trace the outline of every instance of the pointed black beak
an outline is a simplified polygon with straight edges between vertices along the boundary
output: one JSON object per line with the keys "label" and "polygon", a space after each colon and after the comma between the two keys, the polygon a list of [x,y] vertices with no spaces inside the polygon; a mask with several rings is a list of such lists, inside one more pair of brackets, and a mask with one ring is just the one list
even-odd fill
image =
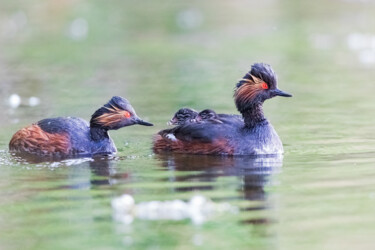
{"label": "pointed black beak", "polygon": [[153,124],[148,122],[144,121],[138,117],[137,116],[134,120],[135,124],[137,124],[147,126],[153,126]]}
{"label": "pointed black beak", "polygon": [[273,94],[276,96],[291,97],[292,97],[292,95],[283,91],[279,90],[280,89],[275,89],[274,91],[273,89]]}

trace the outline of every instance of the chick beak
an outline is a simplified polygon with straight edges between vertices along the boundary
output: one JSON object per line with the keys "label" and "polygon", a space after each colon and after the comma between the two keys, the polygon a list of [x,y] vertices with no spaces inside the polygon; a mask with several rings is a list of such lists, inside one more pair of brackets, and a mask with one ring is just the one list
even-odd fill
{"label": "chick beak", "polygon": [[134,119],[134,123],[137,124],[147,126],[153,126],[153,124],[148,122],[144,121],[138,117],[135,117]]}
{"label": "chick beak", "polygon": [[176,118],[172,118],[171,120],[167,122],[168,127],[169,126],[178,124],[178,120]]}
{"label": "chick beak", "polygon": [[282,91],[279,89],[275,89],[274,91],[273,89],[273,94],[276,96],[291,97],[292,97],[292,95],[283,91]]}

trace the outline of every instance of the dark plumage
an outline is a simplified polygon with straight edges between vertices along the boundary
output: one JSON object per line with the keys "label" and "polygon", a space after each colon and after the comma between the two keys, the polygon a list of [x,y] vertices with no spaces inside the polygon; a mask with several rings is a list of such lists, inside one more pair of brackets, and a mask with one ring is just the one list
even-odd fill
{"label": "dark plumage", "polygon": [[238,115],[228,114],[217,114],[214,110],[210,109],[206,109],[202,111],[201,111],[196,118],[197,123],[198,122],[202,122],[221,123],[243,123],[243,121],[242,117]]}
{"label": "dark plumage", "polygon": [[44,119],[35,123],[16,132],[13,136],[9,144],[10,151],[15,152],[24,152],[38,155],[59,156],[74,156],[81,155],[110,154],[117,151],[112,139],[109,137],[108,130],[115,130],[127,126],[138,124],[148,126],[152,126],[152,124],[144,121],[139,118],[130,104],[125,98],[114,96],[109,102],[95,112],[92,116],[90,123],[80,118],[72,117],[61,117]]}
{"label": "dark plumage", "polygon": [[[275,73],[268,64],[256,63],[252,67],[250,71],[237,83],[234,95],[235,103],[239,112],[242,114],[243,120],[238,116],[221,114],[217,115],[214,111],[210,110],[203,112],[208,119],[203,122],[184,124],[168,130],[163,130],[155,137],[153,149],[157,153],[169,151],[180,153],[203,154],[247,155],[274,154],[281,154],[283,151],[282,143],[273,127],[264,116],[262,106],[264,101],[275,96],[281,96],[290,97],[291,95],[277,89],[277,78]],[[204,120],[198,117],[197,120]]]}
{"label": "dark plumage", "polygon": [[170,125],[182,125],[189,122],[195,122],[195,119],[198,114],[199,113],[195,110],[190,108],[181,108],[176,112],[172,118],[167,124]]}
{"label": "dark plumage", "polygon": [[205,121],[217,123],[222,123],[222,120],[221,122],[218,115],[214,110],[208,109],[204,109],[206,110],[201,111],[196,118],[196,121],[199,122],[207,122]]}

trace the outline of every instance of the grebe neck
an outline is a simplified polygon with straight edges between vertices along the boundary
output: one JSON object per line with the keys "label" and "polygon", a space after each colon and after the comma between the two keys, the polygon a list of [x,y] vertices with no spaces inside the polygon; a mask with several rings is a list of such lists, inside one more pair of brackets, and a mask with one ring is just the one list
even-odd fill
{"label": "grebe neck", "polygon": [[244,119],[246,129],[247,128],[252,128],[260,124],[267,122],[266,118],[264,116],[262,103],[258,103],[258,104],[251,105],[251,106],[242,112],[241,112]]}
{"label": "grebe neck", "polygon": [[90,129],[90,135],[92,140],[94,141],[98,141],[109,138],[108,131],[108,130],[101,127],[93,126],[91,126]]}

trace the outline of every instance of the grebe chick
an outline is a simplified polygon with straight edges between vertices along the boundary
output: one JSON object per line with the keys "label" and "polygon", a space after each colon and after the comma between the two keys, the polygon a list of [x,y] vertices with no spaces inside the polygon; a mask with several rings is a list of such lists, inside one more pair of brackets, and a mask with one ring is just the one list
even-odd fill
{"label": "grebe chick", "polygon": [[218,115],[214,110],[210,109],[206,109],[202,111],[197,115],[196,120],[198,123],[201,122],[208,122],[219,123],[223,123],[223,121],[221,121]]}
{"label": "grebe chick", "polygon": [[168,125],[182,125],[189,122],[195,122],[195,119],[198,114],[199,113],[195,110],[190,108],[181,108],[176,112],[172,118],[167,124]]}
{"label": "grebe chick", "polygon": [[[177,153],[200,154],[239,155],[283,154],[283,149],[282,142],[273,127],[264,116],[263,111],[263,102],[268,99],[278,96],[291,97],[291,95],[282,91],[277,88],[277,77],[270,65],[262,63],[255,63],[250,70],[236,85],[234,96],[236,106],[238,110],[242,115],[244,121],[231,123],[218,123],[212,122],[190,123],[178,126],[170,130],[165,130],[161,131],[155,136],[153,148],[154,152],[158,153],[171,151]],[[169,137],[159,135],[169,133]]]}
{"label": "grebe chick", "polygon": [[205,109],[199,113],[195,120],[198,122],[204,122],[223,123],[243,123],[243,119],[240,115],[228,114],[217,114],[214,110],[210,109]]}
{"label": "grebe chick", "polygon": [[153,124],[144,121],[139,118],[128,100],[118,96],[114,96],[109,102],[100,108],[93,114],[89,123],[81,118],[71,117],[65,117],[49,118],[41,120],[16,132],[10,141],[9,148],[11,152],[27,153],[44,156],[60,156],[64,157],[73,156],[85,156],[97,154],[108,154],[115,153],[117,150],[113,140],[109,137],[108,130],[116,130],[123,127],[137,124],[147,126],[153,126]]}

